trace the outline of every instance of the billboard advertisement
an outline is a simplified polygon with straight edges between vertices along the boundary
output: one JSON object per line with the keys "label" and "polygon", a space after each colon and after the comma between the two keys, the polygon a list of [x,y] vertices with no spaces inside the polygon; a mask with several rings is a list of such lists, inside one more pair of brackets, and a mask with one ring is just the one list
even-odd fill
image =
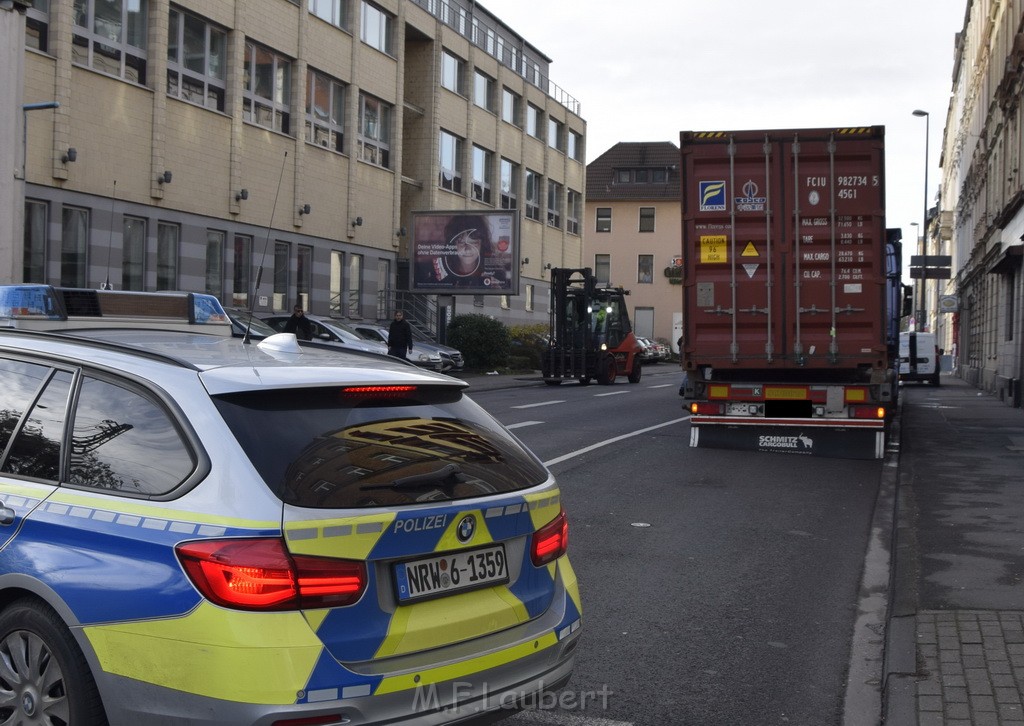
{"label": "billboard advertisement", "polygon": [[412,248],[413,268],[411,279],[411,291],[442,294],[519,295],[519,257],[518,216],[515,211],[461,211],[413,212],[412,227]]}

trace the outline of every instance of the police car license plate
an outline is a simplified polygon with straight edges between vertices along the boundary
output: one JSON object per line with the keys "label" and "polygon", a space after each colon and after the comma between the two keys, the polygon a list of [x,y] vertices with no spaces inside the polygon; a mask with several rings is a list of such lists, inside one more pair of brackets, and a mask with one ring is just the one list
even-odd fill
{"label": "police car license plate", "polygon": [[404,602],[448,594],[508,582],[508,566],[504,545],[499,544],[485,548],[453,553],[395,564],[395,576],[398,600]]}

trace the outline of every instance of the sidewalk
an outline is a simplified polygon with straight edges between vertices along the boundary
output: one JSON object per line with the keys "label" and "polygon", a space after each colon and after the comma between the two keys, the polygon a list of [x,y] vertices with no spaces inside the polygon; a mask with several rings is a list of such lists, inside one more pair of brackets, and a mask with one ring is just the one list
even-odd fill
{"label": "sidewalk", "polygon": [[1024,726],[1024,413],[952,376],[943,375],[940,388],[906,385],[902,395],[897,528],[894,541],[892,587],[886,649],[885,718],[886,726]]}

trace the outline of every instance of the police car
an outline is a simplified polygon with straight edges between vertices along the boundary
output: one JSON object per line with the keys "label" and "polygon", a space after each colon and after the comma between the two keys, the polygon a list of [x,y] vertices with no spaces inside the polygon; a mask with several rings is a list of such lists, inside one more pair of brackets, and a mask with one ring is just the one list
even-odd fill
{"label": "police car", "polygon": [[232,337],[229,320],[216,298],[197,294],[148,294],[24,285],[0,288],[0,677],[0,720],[11,723],[272,725],[359,724],[448,724],[494,715],[568,681],[581,631],[581,607],[576,578],[566,555],[568,527],[556,481],[535,456],[464,394],[464,382],[374,355],[299,345],[292,334],[277,334],[260,341]]}

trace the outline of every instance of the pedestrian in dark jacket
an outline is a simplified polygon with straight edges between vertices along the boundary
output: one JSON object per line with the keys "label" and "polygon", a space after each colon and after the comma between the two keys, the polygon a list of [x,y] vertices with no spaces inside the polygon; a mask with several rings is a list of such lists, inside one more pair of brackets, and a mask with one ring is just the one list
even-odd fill
{"label": "pedestrian in dark jacket", "polygon": [[284,332],[289,333],[294,333],[298,339],[305,340],[311,340],[313,336],[313,326],[310,320],[306,318],[302,306],[296,305],[293,310],[293,314],[286,322],[284,328]]}
{"label": "pedestrian in dark jacket", "polygon": [[389,355],[400,358],[408,361],[407,354],[412,352],[413,346],[412,328],[409,322],[404,319],[404,312],[401,310],[396,310],[394,316],[394,320],[390,323],[388,333],[388,351]]}

